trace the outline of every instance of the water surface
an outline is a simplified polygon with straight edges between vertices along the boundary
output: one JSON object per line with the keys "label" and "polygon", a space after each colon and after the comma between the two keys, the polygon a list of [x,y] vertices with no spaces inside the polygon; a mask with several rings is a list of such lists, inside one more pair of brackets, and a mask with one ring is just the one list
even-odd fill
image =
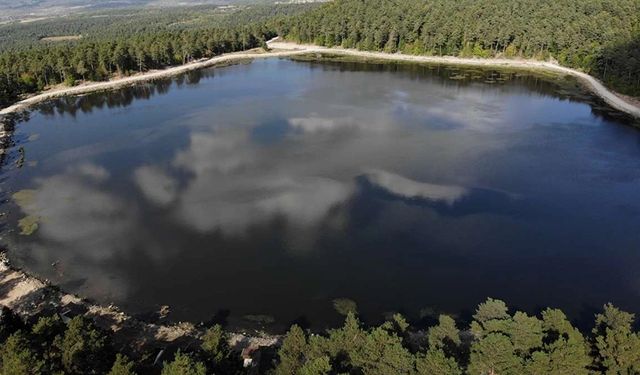
{"label": "water surface", "polygon": [[560,85],[534,77],[483,71],[461,71],[415,65],[324,64],[272,59],[201,72],[110,93],[63,99],[43,105],[18,126],[3,171],[5,225],[3,239],[14,262],[68,290],[104,303],[115,303],[132,313],[144,313],[169,304],[174,320],[206,321],[221,316],[241,326],[251,320],[275,321],[266,328],[277,330],[297,319],[318,328],[341,321],[331,302],[337,298],[354,299],[365,319],[378,320],[388,312],[401,311],[413,318],[440,313],[462,314],[489,296],[505,299],[510,305],[533,312],[544,306],[562,307],[575,319],[608,301],[640,313],[640,132],[568,83]]}

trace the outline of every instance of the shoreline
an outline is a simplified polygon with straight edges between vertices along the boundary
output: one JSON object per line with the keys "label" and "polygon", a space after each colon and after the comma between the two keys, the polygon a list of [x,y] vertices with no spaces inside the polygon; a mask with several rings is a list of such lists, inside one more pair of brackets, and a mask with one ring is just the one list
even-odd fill
{"label": "shoreline", "polygon": [[[1,110],[0,116],[19,112],[44,101],[65,96],[86,94],[94,92],[113,90],[154,80],[166,78],[192,71],[222,64],[261,58],[286,57],[311,54],[329,54],[394,61],[403,61],[421,63],[541,70],[569,75],[577,78],[586,85],[589,90],[612,107],[640,119],[640,106],[627,102],[605,87],[593,77],[581,72],[546,62],[523,60],[491,59],[472,59],[449,57],[420,56],[361,51],[338,48],[330,48],[275,41],[271,40],[268,45],[276,51],[261,53],[255,50],[222,55],[206,60],[103,82],[88,83],[80,86],[54,89],[33,96]],[[24,319],[29,319],[43,311],[55,312],[71,316],[80,314],[90,317],[101,328],[111,330],[119,340],[130,343],[132,347],[148,347],[159,348],[181,342],[197,342],[205,329],[188,322],[175,324],[149,323],[120,311],[117,306],[103,306],[66,292],[33,274],[12,266],[5,253],[0,250],[0,306],[8,306]],[[239,350],[249,345],[264,347],[277,346],[282,336],[277,335],[229,332],[231,346]]]}
{"label": "shoreline", "polygon": [[[30,320],[42,314],[57,313],[65,320],[80,315],[90,318],[99,328],[112,332],[114,340],[142,353],[145,349],[162,350],[173,345],[198,343],[208,327],[190,322],[166,323],[159,322],[155,323],[146,322],[120,311],[115,305],[104,306],[96,304],[76,295],[67,293],[56,286],[49,284],[48,280],[43,280],[13,266],[4,251],[0,251],[0,306],[7,307],[24,320]],[[239,352],[246,348],[274,347],[280,344],[281,335],[258,332],[248,332],[227,331],[229,345],[234,351]]]}
{"label": "shoreline", "polygon": [[219,64],[259,58],[287,57],[312,53],[329,54],[386,60],[449,65],[540,70],[573,76],[583,83],[590,92],[600,98],[611,107],[634,117],[640,119],[640,104],[633,98],[627,98],[609,89],[593,76],[574,69],[564,67],[550,62],[530,60],[466,58],[447,56],[426,56],[395,53],[372,52],[341,48],[333,48],[279,41],[278,37],[267,42],[268,46],[276,51],[260,53],[254,50],[225,54],[202,61],[198,61],[161,70],[150,71],[132,76],[101,82],[93,82],[73,87],[52,89],[32,96],[0,110],[0,117],[25,110],[38,103],[59,97],[80,95],[96,92],[113,90],[146,82],[175,76],[195,70],[211,67]]}

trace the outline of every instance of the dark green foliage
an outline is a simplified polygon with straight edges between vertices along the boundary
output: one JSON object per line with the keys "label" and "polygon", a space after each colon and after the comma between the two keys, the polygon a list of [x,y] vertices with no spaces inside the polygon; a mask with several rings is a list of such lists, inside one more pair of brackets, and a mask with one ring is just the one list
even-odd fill
{"label": "dark green foliage", "polygon": [[79,316],[70,320],[67,325],[67,329],[61,342],[60,347],[62,354],[62,363],[66,371],[71,374],[98,374],[106,372],[111,366],[113,357],[109,351],[108,337],[93,325],[88,319]]}
{"label": "dark green foliage", "polygon": [[220,325],[216,325],[207,330],[203,336],[202,341],[202,349],[212,361],[219,363],[226,359],[229,354],[229,350],[226,336]]}
{"label": "dark green foliage", "polygon": [[66,330],[66,326],[62,320],[58,315],[40,317],[31,329],[33,343],[41,354],[45,363],[46,371],[52,373],[62,371],[62,339]]}
{"label": "dark green foliage", "polygon": [[588,355],[588,347],[581,333],[571,325],[564,314],[560,310],[548,309],[542,313],[543,346],[532,354],[530,359],[526,365],[526,369],[525,373],[533,375],[538,374],[565,375],[566,374],[585,375],[589,373],[587,369],[590,363],[590,359]]}
{"label": "dark green foliage", "polygon": [[419,375],[446,374],[455,375],[459,375],[463,373],[459,365],[455,359],[447,356],[443,350],[439,349],[430,348],[425,354],[418,354],[416,361],[416,373]]}
{"label": "dark green foliage", "polygon": [[40,374],[43,364],[41,361],[36,358],[36,355],[30,347],[30,343],[28,339],[22,332],[18,331],[10,336],[2,345],[0,352],[0,373],[4,375],[31,375]]}
{"label": "dark green foliage", "polygon": [[402,340],[396,335],[381,328],[376,328],[366,334],[363,344],[350,354],[352,366],[360,371],[364,374],[406,374],[412,372],[414,365],[414,359],[407,349],[402,346]]}
{"label": "dark green foliage", "polygon": [[634,315],[621,311],[612,305],[608,304],[604,306],[604,313],[596,315],[596,325],[594,329],[594,333],[596,337],[595,345],[598,353],[596,360],[600,370],[607,374],[636,374],[640,373],[640,335],[632,330],[632,324],[634,320]]}
{"label": "dark green foliage", "polygon": [[492,320],[501,320],[509,318],[507,305],[503,301],[490,298],[486,299],[488,300],[479,305],[473,317],[479,323],[483,324]]}
{"label": "dark green foliage", "polygon": [[[21,95],[42,90],[46,87],[63,83],[70,87],[82,80],[101,81],[117,75],[123,75],[180,64],[203,58],[208,58],[224,53],[266,46],[264,41],[275,36],[283,17],[313,8],[309,5],[280,5],[276,6],[253,6],[231,12],[209,7],[184,10],[140,11],[128,11],[124,14],[114,13],[109,17],[78,16],[67,19],[56,19],[26,24],[0,25],[0,107],[5,106],[19,99]],[[44,43],[39,38],[49,35],[82,35],[81,39],[70,42]],[[266,19],[274,24],[269,27],[265,26]]]}
{"label": "dark green foliage", "polygon": [[359,322],[353,313],[348,313],[344,326],[339,329],[331,330],[328,337],[314,336],[307,340],[306,335],[299,327],[293,326],[284,339],[279,353],[280,357],[280,362],[276,369],[274,374],[322,374],[330,371],[369,374],[400,374],[414,372],[414,356],[402,345],[402,339],[393,332],[389,331],[386,326],[375,328],[369,331],[361,328]]}
{"label": "dark green foliage", "polygon": [[474,343],[471,348],[470,361],[468,372],[471,374],[491,374],[518,375],[523,373],[523,365],[522,361],[515,353],[515,349],[510,339],[506,335],[498,333],[490,333]]}
{"label": "dark green foliage", "polygon": [[305,334],[299,326],[295,325],[294,324],[284,338],[282,345],[279,351],[279,363],[275,370],[275,374],[279,375],[292,374],[298,373],[304,365],[309,348]]}
{"label": "dark green foliage", "polygon": [[114,39],[84,39],[74,44],[55,45],[23,50],[11,51],[0,54],[0,96],[0,106],[5,105],[15,100],[23,93],[33,92],[58,83],[64,83],[70,86],[75,85],[78,79],[98,81],[107,79],[115,74],[124,75],[150,69],[156,69],[204,58],[209,58],[222,53],[243,50],[260,46],[264,39],[273,35],[268,32],[264,32],[258,28],[240,27],[235,29],[206,29],[191,31],[153,33],[119,37]]}
{"label": "dark green foliage", "polygon": [[331,373],[332,367],[330,363],[330,359],[327,356],[316,358],[309,361],[297,371],[299,375],[323,375]]}
{"label": "dark green foliage", "polygon": [[238,372],[242,368],[242,364],[238,356],[234,355],[231,350],[228,343],[228,339],[226,334],[220,325],[216,325],[206,330],[202,338],[202,343],[201,347],[203,352],[204,361],[209,369],[212,369],[215,373],[226,374],[232,374]]}
{"label": "dark green foliage", "polygon": [[107,375],[135,375],[134,367],[134,363],[130,361],[127,357],[120,355],[122,354],[117,354],[115,361],[111,369]]}
{"label": "dark green foliage", "polygon": [[631,94],[640,94],[640,3],[636,0],[461,0],[457,1],[443,0],[336,0],[306,14],[296,17],[289,25],[287,37],[297,41],[328,46],[340,46],[365,50],[419,54],[490,57],[495,56],[546,59],[553,58],[563,65],[579,69],[602,78],[619,90]]}
{"label": "dark green foliage", "polygon": [[[291,5],[242,7],[233,12],[205,6],[186,10],[137,10],[124,13],[107,13],[108,17],[79,16],[21,24],[0,25],[0,106],[6,106],[27,93],[33,93],[55,84],[75,85],[80,80],[106,80],[117,74],[122,75],[179,64],[224,53],[265,46],[268,39],[278,34],[302,42],[394,53],[491,57],[553,59],[564,65],[593,74],[623,93],[640,96],[640,3],[636,0],[529,0],[516,2],[508,0],[336,0],[319,7],[314,5]],[[81,39],[65,42],[42,42],[40,38],[52,35],[82,35]]]}
{"label": "dark green foliage", "polygon": [[460,333],[453,318],[446,315],[440,315],[438,325],[431,327],[428,331],[428,340],[429,348],[436,349],[440,349],[456,347],[461,344]]}
{"label": "dark green foliage", "polygon": [[190,356],[179,351],[175,355],[174,361],[167,363],[165,361],[162,371],[161,375],[206,375],[206,368],[204,363],[197,361]]}
{"label": "dark green foliage", "polygon": [[[634,316],[608,304],[595,318],[595,327],[588,338],[575,328],[561,310],[547,309],[539,316],[530,316],[522,312],[510,314],[505,302],[489,299],[478,307],[472,323],[468,329],[460,330],[451,316],[441,315],[438,324],[432,327],[411,327],[401,315],[396,314],[388,321],[377,327],[364,327],[353,313],[348,313],[343,326],[320,334],[310,334],[294,325],[284,337],[272,368],[270,362],[261,363],[260,370],[273,375],[331,375],[335,374],[374,375],[398,374],[427,375],[435,374],[468,375],[539,375],[638,374],[640,366],[640,336],[632,329]],[[146,367],[143,357],[132,360],[119,354],[115,356],[105,333],[99,330],[85,318],[77,317],[65,324],[57,315],[42,317],[33,324],[11,323],[23,327],[0,341],[0,375],[60,374],[84,374],[133,375],[136,371],[156,373],[161,369]],[[200,351],[187,354],[179,350],[171,361],[165,362],[161,370],[162,375],[242,374],[251,372],[240,365],[238,353],[229,348],[226,334],[219,325],[204,331]],[[413,343],[411,337],[421,337],[422,346]],[[9,329],[0,324],[0,329]]]}
{"label": "dark green foliage", "polygon": [[23,322],[8,308],[3,306],[0,310],[0,341],[3,341],[9,336],[20,329],[25,328]]}

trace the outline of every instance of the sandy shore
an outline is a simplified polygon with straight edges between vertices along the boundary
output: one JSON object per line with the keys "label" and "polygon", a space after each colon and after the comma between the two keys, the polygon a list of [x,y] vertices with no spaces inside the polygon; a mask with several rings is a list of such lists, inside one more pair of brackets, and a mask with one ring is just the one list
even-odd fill
{"label": "sandy shore", "polygon": [[[196,326],[191,323],[166,324],[145,322],[134,318],[122,312],[116,306],[101,306],[60,290],[37,278],[11,266],[5,254],[0,251],[0,306],[6,306],[21,317],[27,320],[41,315],[54,312],[60,314],[65,318],[71,318],[78,315],[83,315],[93,320],[97,325],[103,329],[112,331],[115,342],[132,350],[139,353],[154,349],[158,351],[171,346],[184,347],[191,345],[198,345],[205,330],[203,326]],[[233,332],[229,334],[229,344],[238,352],[247,347],[269,347],[279,344],[280,336],[264,334]]]}
{"label": "sandy shore", "polygon": [[463,58],[448,56],[423,56],[361,51],[352,49],[336,48],[329,48],[276,41],[269,42],[270,47],[275,49],[296,51],[302,49],[309,52],[326,53],[377,59],[418,62],[451,65],[459,65],[489,67],[504,67],[547,71],[574,76],[582,81],[590,91],[602,99],[611,106],[616,109],[636,117],[640,118],[640,106],[636,100],[629,99],[608,89],[598,80],[592,76],[576,70],[548,62],[531,60],[513,59],[497,59]]}
{"label": "sandy shore", "polygon": [[230,62],[247,59],[294,56],[309,53],[327,53],[367,58],[440,64],[491,67],[503,67],[538,70],[542,70],[569,75],[576,77],[584,83],[587,88],[614,108],[631,115],[640,118],[640,106],[637,101],[625,97],[610,90],[595,78],[585,73],[548,62],[529,60],[463,58],[444,56],[422,56],[361,51],[350,49],[321,47],[312,45],[305,45],[279,41],[277,38],[268,42],[269,47],[275,51],[262,53],[254,51],[232,53],[163,70],[151,71],[138,75],[101,82],[89,83],[80,86],[50,90],[23,100],[0,111],[0,116],[24,110],[30,106],[50,99],[68,95],[79,95],[97,91],[111,90],[152,80],[170,77],[191,71]]}
{"label": "sandy shore", "polygon": [[51,99],[71,95],[80,95],[94,92],[112,90],[149,81],[166,78],[185,73],[191,71],[226,63],[248,59],[291,56],[308,52],[305,48],[304,50],[288,50],[276,52],[271,52],[261,53],[254,51],[227,54],[219,56],[206,60],[191,63],[161,70],[155,70],[132,76],[101,82],[94,82],[71,87],[58,88],[46,91],[23,100],[15,104],[0,110],[0,115],[5,115],[21,111],[33,105]]}

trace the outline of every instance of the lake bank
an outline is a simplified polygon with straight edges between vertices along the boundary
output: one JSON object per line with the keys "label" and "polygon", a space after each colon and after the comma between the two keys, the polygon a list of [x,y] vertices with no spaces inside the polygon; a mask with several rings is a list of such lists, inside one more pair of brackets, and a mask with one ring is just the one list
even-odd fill
{"label": "lake bank", "polygon": [[529,70],[541,70],[568,75],[578,78],[590,91],[614,108],[640,119],[640,107],[635,99],[626,97],[607,88],[598,80],[592,76],[574,69],[564,67],[550,62],[519,59],[507,59],[493,58],[489,59],[475,58],[465,58],[449,56],[430,56],[410,55],[398,53],[392,54],[380,52],[372,52],[340,48],[330,48],[286,42],[272,41],[268,46],[282,50],[294,50],[305,49],[310,52],[329,53],[365,58],[438,64],[492,68],[513,68]]}
{"label": "lake bank", "polygon": [[640,107],[637,100],[623,96],[605,87],[602,83],[592,76],[576,70],[545,61],[498,59],[464,58],[449,56],[424,56],[361,51],[352,49],[322,47],[313,45],[306,45],[279,41],[277,38],[268,42],[269,47],[276,51],[268,52],[260,52],[256,50],[226,54],[202,61],[198,61],[162,70],[151,71],[127,77],[101,82],[89,83],[79,86],[49,90],[25,99],[0,110],[0,116],[11,114],[24,110],[33,105],[52,99],[70,95],[80,95],[102,91],[113,90],[149,81],[171,77],[192,71],[222,64],[257,58],[287,57],[312,53],[344,55],[368,59],[378,59],[390,61],[402,61],[422,63],[479,67],[490,68],[511,68],[529,70],[539,70],[568,75],[578,78],[585,86],[590,91],[615,109],[628,114],[636,118],[640,118]]}
{"label": "lake bank", "polygon": [[[81,315],[91,319],[99,328],[112,332],[115,341],[141,352],[148,350],[161,350],[174,346],[185,346],[199,342],[207,327],[201,325],[197,326],[192,323],[182,322],[171,324],[145,322],[122,312],[115,306],[101,306],[72,294],[67,293],[49,283],[11,265],[4,252],[0,252],[0,306],[5,306],[26,321],[48,314],[57,314],[66,319]],[[254,333],[229,332],[229,345],[238,352],[248,347],[271,347],[279,344],[280,336]]]}
{"label": "lake bank", "polygon": [[[602,182],[634,171],[620,162],[637,160],[626,145],[638,136],[636,129],[616,127],[595,109],[602,106],[572,78],[564,80],[562,75],[518,73],[514,70],[472,69],[464,80],[465,68],[413,63],[384,63],[377,59],[348,58],[308,53],[298,58],[262,59],[221,69],[205,69],[178,77],[102,93],[54,100],[29,113],[29,124],[17,127],[6,158],[7,192],[31,192],[33,204],[8,207],[8,224],[42,217],[38,230],[30,221],[31,234],[15,232],[7,245],[13,264],[73,294],[89,297],[99,305],[115,304],[131,315],[156,311],[160,303],[171,306],[176,321],[209,321],[213,312],[233,311],[232,319],[272,320],[283,329],[301,315],[318,328],[336,325],[330,301],[341,297],[356,300],[366,315],[375,319],[387,311],[407,306],[415,319],[425,310],[457,312],[473,297],[443,300],[435,307],[422,305],[437,298],[438,292],[428,287],[415,288],[423,295],[390,300],[380,307],[358,287],[346,291],[337,277],[326,280],[325,275],[351,275],[352,264],[368,262],[360,279],[381,280],[381,275],[368,270],[389,269],[387,245],[372,247],[368,233],[381,233],[381,237],[396,235],[400,260],[383,284],[394,286],[384,295],[435,283],[427,277],[416,283],[421,274],[437,275],[438,269],[454,268],[466,276],[479,266],[468,269],[453,257],[435,265],[431,259],[455,253],[456,247],[477,248],[437,238],[438,233],[418,236],[386,226],[386,218],[406,207],[421,215],[407,217],[408,224],[428,228],[451,221],[464,225],[479,215],[491,218],[527,217],[539,229],[536,217],[553,215],[564,199],[554,200],[546,211],[539,200],[574,193],[579,189],[555,189],[535,197],[544,181],[514,172],[553,164],[544,160],[565,160],[570,147],[571,163],[554,171],[548,167],[531,175],[555,179],[568,175],[566,171],[585,171],[584,178],[603,173]],[[521,254],[528,254],[527,268],[538,269],[551,257],[537,250],[549,244],[531,245],[529,239],[516,248],[497,241],[476,252],[490,254],[493,248],[514,256],[514,270]],[[211,195],[223,158],[242,160],[242,167],[225,173],[229,188]],[[221,209],[229,204],[228,196],[243,196],[249,213],[255,205],[263,213],[237,217]],[[452,177],[483,169],[493,178],[497,167],[508,177],[460,181]],[[357,227],[336,218],[356,218],[371,207],[380,219]],[[334,239],[332,244],[298,240],[289,234],[302,232]],[[587,195],[576,202],[600,202],[614,187],[619,197],[620,187],[606,185],[601,194]],[[515,165],[499,162],[513,158],[497,150],[514,150],[530,156]],[[407,254],[421,254],[425,262],[420,268],[402,263]],[[588,208],[568,201],[562,212],[581,212]],[[294,204],[265,205],[265,191],[269,202],[280,202],[282,196],[295,198]],[[426,174],[414,173],[436,165],[447,165],[445,174],[433,168]],[[316,207],[311,216],[297,209],[310,202]],[[274,235],[271,224],[295,223]],[[621,198],[618,205],[629,205],[628,212],[635,213],[633,200]],[[565,249],[551,236],[556,251],[574,251],[585,245]],[[604,153],[593,155],[594,145],[605,140]],[[303,285],[296,293],[288,293],[281,285]],[[242,144],[243,148],[220,150],[216,145]],[[615,171],[606,155],[612,152],[620,169]],[[260,229],[241,239],[245,226]],[[269,285],[269,294],[257,292],[255,285]],[[559,81],[571,83],[572,92],[556,86]],[[164,282],[168,271],[181,283]],[[411,157],[389,165],[396,154]],[[480,297],[496,285],[478,287]],[[169,186],[165,193],[150,189],[158,185]],[[329,220],[336,222],[327,228],[316,225]],[[534,145],[545,145],[544,152],[529,149]],[[578,187],[587,183],[570,174]],[[127,158],[127,168],[121,168],[120,156]],[[465,155],[471,146],[480,155]],[[520,238],[530,238],[523,225]],[[77,153],[89,144],[90,154]],[[617,207],[610,219],[620,219]],[[266,251],[264,243],[279,244]],[[206,187],[204,200],[197,187]],[[215,275],[203,282],[199,275]],[[533,201],[540,213],[529,210]],[[133,189],[119,190],[121,182]],[[285,213],[291,220],[277,221]],[[590,165],[600,155],[603,162]],[[563,221],[572,223],[579,219],[570,217]],[[496,148],[496,137],[505,143]],[[398,286],[401,273],[406,284]],[[209,203],[201,216],[203,201]],[[330,141],[339,135],[341,144]],[[434,272],[423,272],[431,264]],[[359,158],[353,155],[359,144]],[[483,233],[497,232],[489,227]]]}

